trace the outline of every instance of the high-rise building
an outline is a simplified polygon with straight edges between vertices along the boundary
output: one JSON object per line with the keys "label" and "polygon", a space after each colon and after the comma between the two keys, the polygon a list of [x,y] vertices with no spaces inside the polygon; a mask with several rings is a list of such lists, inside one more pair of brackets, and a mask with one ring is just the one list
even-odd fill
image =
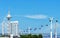
{"label": "high-rise building", "polygon": [[19,35],[18,32],[18,21],[11,21],[10,24],[11,27],[10,32],[12,34],[15,36]]}

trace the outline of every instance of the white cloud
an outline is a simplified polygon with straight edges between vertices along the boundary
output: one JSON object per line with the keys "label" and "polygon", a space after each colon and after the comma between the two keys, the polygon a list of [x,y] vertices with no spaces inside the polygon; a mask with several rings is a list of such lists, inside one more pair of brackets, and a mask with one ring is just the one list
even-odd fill
{"label": "white cloud", "polygon": [[25,17],[33,19],[46,19],[48,17],[45,15],[25,15],[27,16],[23,16]]}

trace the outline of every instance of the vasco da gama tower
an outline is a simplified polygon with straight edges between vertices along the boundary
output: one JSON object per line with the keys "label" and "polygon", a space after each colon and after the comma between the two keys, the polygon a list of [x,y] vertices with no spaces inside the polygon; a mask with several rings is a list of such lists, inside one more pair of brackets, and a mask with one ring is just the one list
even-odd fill
{"label": "vasco da gama tower", "polygon": [[11,21],[10,19],[12,18],[10,14],[10,11],[8,11],[8,14],[6,18],[7,18],[7,22],[5,22],[7,26],[6,28],[8,29],[5,29],[4,21],[2,24],[2,35],[6,34],[5,33],[4,30],[7,30],[7,33],[8,35],[19,36],[18,24],[18,21]]}

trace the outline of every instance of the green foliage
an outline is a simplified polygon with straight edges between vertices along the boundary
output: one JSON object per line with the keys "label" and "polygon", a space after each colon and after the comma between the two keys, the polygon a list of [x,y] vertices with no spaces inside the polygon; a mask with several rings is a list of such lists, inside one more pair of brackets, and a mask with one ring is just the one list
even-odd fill
{"label": "green foliage", "polygon": [[36,35],[32,35],[32,38],[38,38],[38,36]]}
{"label": "green foliage", "polygon": [[20,38],[43,38],[42,34],[36,35],[29,34],[27,35],[20,35]]}
{"label": "green foliage", "polygon": [[39,33],[38,38],[42,38],[44,37],[40,34]]}

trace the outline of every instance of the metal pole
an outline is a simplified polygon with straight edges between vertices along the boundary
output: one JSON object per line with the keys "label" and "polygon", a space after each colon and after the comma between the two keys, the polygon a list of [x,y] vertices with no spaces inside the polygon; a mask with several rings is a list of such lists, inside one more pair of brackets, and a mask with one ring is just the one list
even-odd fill
{"label": "metal pole", "polygon": [[58,21],[56,19],[55,28],[55,38],[57,38],[57,23]]}
{"label": "metal pole", "polygon": [[50,26],[51,24],[50,31],[50,38],[52,38],[52,26],[53,18],[51,16],[50,21]]}

